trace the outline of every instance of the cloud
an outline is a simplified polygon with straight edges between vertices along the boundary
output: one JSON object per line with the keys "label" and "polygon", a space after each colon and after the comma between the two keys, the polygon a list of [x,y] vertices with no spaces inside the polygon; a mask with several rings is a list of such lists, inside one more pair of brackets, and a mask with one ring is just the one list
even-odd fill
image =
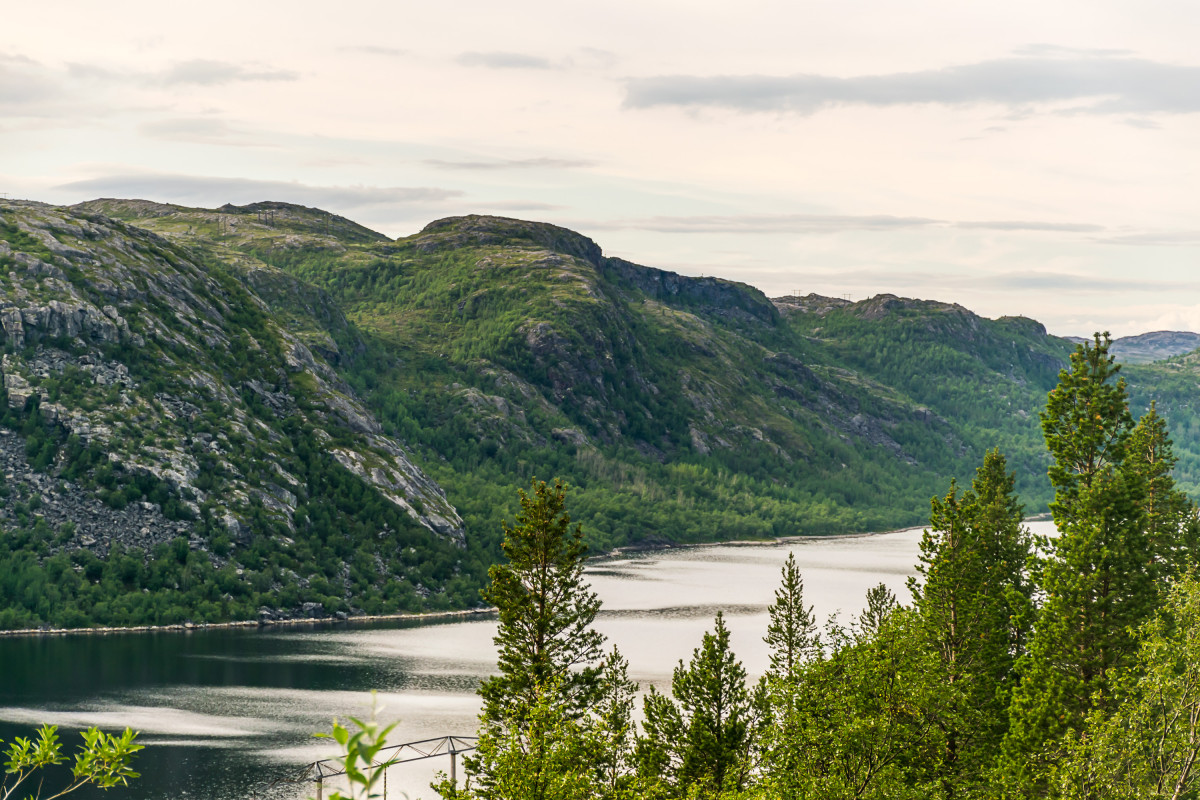
{"label": "cloud", "polygon": [[139,125],[139,131],[146,137],[167,141],[234,146],[263,146],[263,143],[253,141],[246,132],[231,125],[224,120],[212,118],[169,118]]}
{"label": "cloud", "polygon": [[1137,246],[1191,246],[1200,245],[1200,230],[1181,230],[1175,231],[1148,232],[1129,234],[1123,234],[1106,237],[1098,237],[1092,240],[1102,244]]}
{"label": "cloud", "polygon": [[1032,105],[1073,103],[1072,112],[1140,114],[1155,113],[1191,113],[1200,111],[1200,67],[1162,63],[1145,59],[1089,53],[1069,53],[1061,57],[1029,56],[1003,58],[922,71],[849,77],[808,74],[781,76],[755,75],[694,76],[680,75],[628,79],[624,107],[637,109],[666,106],[798,113],[808,115],[835,106],[856,105],[879,107],[920,104],[955,106],[986,104],[1008,106],[1023,114]]}
{"label": "cloud", "polygon": [[131,83],[149,86],[218,86],[238,82],[275,81],[296,81],[301,75],[293,71],[267,68],[261,65],[245,65],[232,62],[203,59],[195,59],[176,63],[163,69],[144,71],[115,70],[99,64],[76,62],[67,64],[67,73],[70,79],[112,83]]}
{"label": "cloud", "polygon": [[486,202],[487,201],[475,204],[480,207],[495,210],[514,212],[539,211],[548,211],[559,210],[564,207],[560,205],[539,202],[527,201],[506,201]]}
{"label": "cloud", "polygon": [[1128,126],[1141,129],[1154,130],[1161,129],[1161,125],[1153,120],[1137,117],[1130,117],[1122,121]]}
{"label": "cloud", "polygon": [[490,52],[463,52],[456,60],[460,65],[472,67],[481,67],[497,69],[537,69],[542,70],[553,69],[554,65],[547,59],[541,57],[524,54],[500,51]]}
{"label": "cloud", "polygon": [[790,273],[787,278],[799,284],[864,288],[876,292],[884,290],[926,292],[948,289],[1001,292],[1058,292],[1071,295],[1125,293],[1200,292],[1200,281],[1157,281],[1132,278],[1110,278],[1094,274],[1082,275],[1062,272],[1016,271],[982,274],[976,271],[964,271],[953,273],[926,271],[901,271],[881,269],[860,269],[822,272],[803,271]]}
{"label": "cloud", "polygon": [[519,169],[567,169],[593,166],[594,162],[585,160],[552,158],[548,157],[539,157],[523,159],[502,159],[483,161],[462,161],[431,159],[425,160],[426,164],[442,169],[459,170],[475,170],[479,171]]}
{"label": "cloud", "polygon": [[971,229],[1005,231],[1037,231],[1060,232],[1078,232],[1083,233],[1104,231],[1104,227],[1099,225],[1079,223],[1064,223],[1029,221],[971,221],[954,223],[954,227],[965,229]]}
{"label": "cloud", "polygon": [[434,205],[462,195],[459,191],[433,187],[317,186],[292,182],[152,173],[132,173],[121,175],[110,175],[67,183],[54,188],[88,199],[100,196],[149,199],[212,208],[229,202],[239,205],[266,200],[283,201],[335,210],[350,210],[382,206],[407,205]]}
{"label": "cloud", "polygon": [[410,51],[404,49],[384,46],[366,45],[359,45],[355,46],[347,46],[339,47],[337,51],[347,53],[356,53],[370,55],[390,57],[399,57],[408,55]]}
{"label": "cloud", "polygon": [[1024,271],[1003,273],[971,279],[971,283],[1001,290],[1024,291],[1060,291],[1075,294],[1090,294],[1116,292],[1142,292],[1193,291],[1200,290],[1200,282],[1188,281],[1150,281],[1138,279],[1126,279],[1106,278],[1095,275],[1079,275],[1063,273]]}
{"label": "cloud", "polygon": [[208,86],[222,85],[234,82],[257,81],[296,81],[300,75],[294,71],[252,68],[229,62],[201,59],[197,59],[178,63],[161,73],[160,78],[161,82],[169,86],[186,84]]}
{"label": "cloud", "polygon": [[1046,57],[1092,56],[1099,57],[1126,56],[1132,55],[1132,51],[1124,49],[1080,48],[1069,47],[1044,43],[1033,43],[1018,48],[1013,51],[1016,55]]}
{"label": "cloud", "polygon": [[635,229],[666,233],[728,233],[751,234],[776,233],[829,233],[850,230],[893,230],[943,224],[938,220],[920,217],[902,217],[887,215],[834,215],[780,214],[776,215],[730,215],[658,216],[639,219],[592,223],[588,226],[594,229]]}
{"label": "cloud", "polygon": [[828,234],[849,231],[891,231],[919,228],[926,229],[935,227],[1008,232],[1097,233],[1107,230],[1104,226],[1084,223],[1069,223],[1020,220],[972,221],[952,221],[923,217],[884,215],[839,215],[793,214],[758,215],[734,215],[659,216],[636,219],[580,222],[581,226],[596,230],[615,230],[630,229],[669,233],[796,234]]}
{"label": "cloud", "polygon": [[0,108],[7,114],[28,113],[37,108],[43,108],[50,102],[62,97],[62,90],[42,65],[24,56],[0,54]]}

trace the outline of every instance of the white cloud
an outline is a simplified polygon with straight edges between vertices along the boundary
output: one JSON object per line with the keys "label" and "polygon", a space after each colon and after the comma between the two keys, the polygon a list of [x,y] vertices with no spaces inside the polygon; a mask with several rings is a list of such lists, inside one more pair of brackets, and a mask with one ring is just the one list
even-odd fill
{"label": "white cloud", "polygon": [[268,200],[281,201],[320,207],[332,211],[345,211],[384,206],[434,206],[461,195],[460,191],[431,187],[317,186],[293,182],[153,173],[132,173],[104,176],[70,182],[53,188],[58,191],[74,193],[82,200],[102,197],[137,198],[212,208],[229,202],[238,205]]}
{"label": "white cloud", "polygon": [[552,62],[545,58],[526,54],[500,51],[491,52],[465,52],[458,56],[457,62],[463,66],[499,69],[525,69],[546,70],[555,68]]}
{"label": "white cloud", "polygon": [[520,159],[470,160],[455,160],[427,159],[424,163],[440,169],[478,171],[544,169],[569,169],[593,166],[594,162],[584,160],[543,157]]}
{"label": "white cloud", "polygon": [[1200,67],[1165,63],[1140,58],[1084,53],[1060,57],[1028,56],[1003,58],[921,71],[842,77],[818,74],[768,75],[672,75],[629,79],[626,84],[626,108],[666,106],[727,108],[742,111],[784,111],[807,115],[835,106],[859,105],[880,107],[921,104],[954,106],[993,104],[1023,110],[1032,105],[1075,103],[1071,111],[1097,113],[1192,113],[1200,111]]}

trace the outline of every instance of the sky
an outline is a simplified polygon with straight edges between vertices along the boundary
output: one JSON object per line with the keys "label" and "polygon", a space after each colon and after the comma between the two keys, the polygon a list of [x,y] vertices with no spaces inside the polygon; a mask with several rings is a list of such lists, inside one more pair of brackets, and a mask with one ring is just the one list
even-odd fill
{"label": "sky", "polygon": [[811,292],[856,300],[883,293],[958,303],[988,317],[1024,314],[1060,336],[1200,329],[1200,55],[1195,46],[1200,4],[1175,0],[936,1],[612,0],[602,3],[531,0],[432,2],[104,2],[7,3],[0,32],[0,195],[66,205],[98,197],[134,197],[201,207],[279,200],[324,208],[399,238],[438,218],[477,212],[550,222],[583,232],[610,254],[655,267],[746,282],[773,296]]}

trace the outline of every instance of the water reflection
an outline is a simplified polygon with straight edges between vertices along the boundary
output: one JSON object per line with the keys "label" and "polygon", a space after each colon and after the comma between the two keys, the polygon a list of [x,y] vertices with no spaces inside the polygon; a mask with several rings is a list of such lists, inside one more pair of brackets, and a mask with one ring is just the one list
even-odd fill
{"label": "water reflection", "polygon": [[[33,725],[44,720],[68,729],[97,725],[114,730],[128,725],[141,731],[148,747],[138,765],[143,777],[127,791],[92,795],[114,800],[121,796],[162,800],[181,797],[244,800],[271,778],[333,753],[329,744],[310,735],[329,728],[331,718],[369,713],[371,689],[377,689],[382,721],[401,720],[392,740],[396,743],[473,732],[478,707],[474,689],[495,668],[494,619],[472,618],[431,623],[391,622],[362,627],[345,625],[298,629],[199,630],[187,633],[0,639],[0,739],[29,733]],[[907,531],[887,535],[796,540],[783,543],[708,546],[619,556],[594,563],[587,574],[605,607],[596,625],[629,659],[631,676],[643,687],[669,688],[671,672],[680,659],[688,659],[719,609],[726,614],[733,647],[753,677],[765,668],[768,654],[762,640],[781,565],[792,550],[802,570],[807,598],[821,620],[836,612],[847,621],[860,611],[866,589],[882,581],[905,600],[921,532]],[[445,764],[437,759],[394,768],[389,775],[390,796],[431,797],[428,782]],[[304,789],[284,786],[269,796],[282,798],[305,797]],[[1034,525],[1038,533],[1050,533],[1048,524]]]}

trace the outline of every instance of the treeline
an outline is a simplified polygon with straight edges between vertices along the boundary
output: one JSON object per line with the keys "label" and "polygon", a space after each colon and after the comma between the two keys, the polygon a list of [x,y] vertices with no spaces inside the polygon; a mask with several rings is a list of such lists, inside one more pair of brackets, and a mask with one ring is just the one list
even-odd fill
{"label": "treeline", "polygon": [[[477,603],[478,589],[493,554],[475,548],[465,553],[453,543],[432,537],[406,514],[317,446],[313,427],[293,417],[273,422],[290,449],[297,476],[303,481],[290,528],[260,502],[251,502],[245,524],[254,533],[237,539],[205,504],[197,518],[160,479],[114,465],[98,445],[86,445],[46,422],[34,398],[21,409],[10,408],[0,388],[0,426],[22,434],[31,468],[54,476],[62,492],[65,480],[89,489],[112,509],[139,501],[155,502],[169,519],[190,519],[193,542],[184,536],[143,549],[114,544],[102,558],[79,544],[71,522],[53,528],[45,519],[42,495],[0,474],[0,498],[9,514],[0,531],[0,630],[49,626],[59,628],[215,623],[256,618],[260,608],[297,612],[308,602],[317,617],[342,613],[380,614],[464,608]],[[202,451],[197,451],[201,465],[200,488],[219,486],[222,477]]]}
{"label": "treeline", "polygon": [[1194,570],[1200,529],[1195,506],[1172,484],[1172,447],[1163,421],[1152,408],[1135,422],[1104,336],[1074,352],[1040,419],[1050,456],[1057,538],[1036,541],[1025,528],[1013,476],[999,451],[989,451],[968,489],[954,484],[933,502],[909,605],[900,605],[882,584],[869,592],[865,611],[852,624],[819,626],[804,600],[801,570],[789,556],[764,635],[771,655],[767,674],[752,685],[732,650],[721,614],[688,661],[676,667],[669,694],[650,689],[639,726],[625,660],[591,626],[601,604],[582,580],[582,533],[565,512],[565,489],[535,483],[513,528],[505,528],[504,563],[492,568],[487,599],[499,608],[499,673],[484,684],[479,743],[464,787],[444,780],[433,787],[447,798],[740,798],[1186,798],[1200,792],[1200,579]]}

